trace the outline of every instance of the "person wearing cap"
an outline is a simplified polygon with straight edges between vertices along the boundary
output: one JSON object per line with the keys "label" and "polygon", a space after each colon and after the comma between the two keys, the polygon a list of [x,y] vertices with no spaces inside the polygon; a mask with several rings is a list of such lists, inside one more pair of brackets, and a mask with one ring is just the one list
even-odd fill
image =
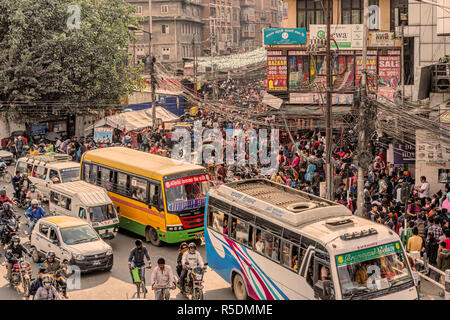
{"label": "person wearing cap", "polygon": [[189,249],[183,254],[182,261],[182,266],[183,270],[182,270],[180,278],[181,288],[182,294],[184,294],[185,290],[184,288],[188,265],[189,265],[189,268],[195,268],[197,267],[204,268],[204,265],[203,260],[200,254],[196,249],[196,247],[195,243],[191,242],[188,246]]}
{"label": "person wearing cap", "polygon": [[44,275],[47,273],[46,270],[46,268],[41,265],[40,265],[38,273],[38,278],[32,282],[30,286],[29,293],[32,296],[34,296],[39,288],[43,286],[42,280]]}

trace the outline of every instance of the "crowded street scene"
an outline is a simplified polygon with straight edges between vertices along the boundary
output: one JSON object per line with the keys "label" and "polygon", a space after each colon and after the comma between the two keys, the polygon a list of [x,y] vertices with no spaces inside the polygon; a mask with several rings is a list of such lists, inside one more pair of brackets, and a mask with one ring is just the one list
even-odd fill
{"label": "crowded street scene", "polygon": [[[411,2],[324,0],[223,1],[226,6],[212,1],[119,1],[109,5],[104,1],[87,1],[69,6],[62,0],[35,1],[41,12],[50,4],[49,14],[35,15],[29,25],[17,20],[30,18],[34,7],[26,1],[5,0],[0,6],[0,29],[0,42],[0,300],[437,300],[450,300],[450,46],[429,49],[429,59],[418,53],[423,39],[409,27],[428,25],[438,38],[450,33],[450,15],[439,22],[424,20]],[[435,15],[446,6],[433,3],[418,4]],[[34,22],[42,28],[42,35],[31,26]],[[228,14],[231,22],[221,21],[221,14]]]}

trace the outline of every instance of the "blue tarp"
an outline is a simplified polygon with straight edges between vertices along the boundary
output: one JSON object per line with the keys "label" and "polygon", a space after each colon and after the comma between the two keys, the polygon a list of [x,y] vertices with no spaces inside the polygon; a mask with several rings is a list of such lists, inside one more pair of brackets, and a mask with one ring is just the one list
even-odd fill
{"label": "blue tarp", "polygon": [[[157,106],[160,106],[177,116],[180,116],[184,114],[184,97],[180,96],[176,97],[173,97],[167,96],[165,104],[156,103]],[[123,107],[123,109],[130,109],[133,111],[143,110],[144,109],[151,108],[152,104],[151,102],[152,101],[138,104],[134,104],[128,105]],[[178,108],[177,105],[177,97],[179,99]]]}

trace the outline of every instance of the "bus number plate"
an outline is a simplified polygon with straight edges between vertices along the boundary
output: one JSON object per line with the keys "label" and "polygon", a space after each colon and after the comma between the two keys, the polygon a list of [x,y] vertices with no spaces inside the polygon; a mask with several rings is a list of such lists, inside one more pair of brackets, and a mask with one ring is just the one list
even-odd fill
{"label": "bus number plate", "polygon": [[195,238],[198,239],[202,238],[204,234],[203,233],[202,231],[201,233],[197,233],[195,234]]}

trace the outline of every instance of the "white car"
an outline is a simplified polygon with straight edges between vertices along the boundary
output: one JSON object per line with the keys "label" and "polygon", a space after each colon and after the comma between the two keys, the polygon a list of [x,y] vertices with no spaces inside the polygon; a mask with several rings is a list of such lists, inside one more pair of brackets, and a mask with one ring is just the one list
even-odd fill
{"label": "white car", "polygon": [[85,272],[97,270],[102,270],[111,271],[113,264],[113,252],[111,246],[102,240],[98,234],[90,224],[78,218],[63,216],[51,216],[53,217],[41,218],[36,224],[31,235],[31,247],[33,262],[38,263],[44,258],[49,251],[53,251],[60,262],[78,266],[81,272]]}

